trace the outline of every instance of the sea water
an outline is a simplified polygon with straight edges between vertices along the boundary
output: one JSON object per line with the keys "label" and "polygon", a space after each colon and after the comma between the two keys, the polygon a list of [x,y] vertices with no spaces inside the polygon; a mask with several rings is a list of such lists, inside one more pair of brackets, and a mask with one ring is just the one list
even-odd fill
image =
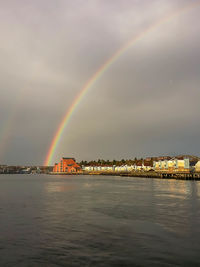
{"label": "sea water", "polygon": [[0,175],[0,266],[200,266],[200,182],[124,177],[102,176],[64,176],[42,175],[27,175]]}

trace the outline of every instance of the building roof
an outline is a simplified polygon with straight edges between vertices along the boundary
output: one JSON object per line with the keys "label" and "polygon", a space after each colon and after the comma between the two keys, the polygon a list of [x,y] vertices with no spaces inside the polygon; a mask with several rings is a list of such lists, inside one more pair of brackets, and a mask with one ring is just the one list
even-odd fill
{"label": "building roof", "polygon": [[75,161],[75,158],[69,157],[62,157],[62,159],[70,159]]}
{"label": "building roof", "polygon": [[145,167],[146,166],[152,167],[154,165],[150,162],[145,162],[143,163]]}

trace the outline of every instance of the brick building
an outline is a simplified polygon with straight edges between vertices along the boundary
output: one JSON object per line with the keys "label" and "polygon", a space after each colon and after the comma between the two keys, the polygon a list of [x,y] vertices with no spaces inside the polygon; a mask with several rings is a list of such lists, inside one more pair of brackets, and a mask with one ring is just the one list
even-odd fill
{"label": "brick building", "polygon": [[55,163],[53,170],[53,172],[58,173],[77,173],[81,172],[81,168],[76,162],[74,158],[70,158],[62,157],[59,163]]}

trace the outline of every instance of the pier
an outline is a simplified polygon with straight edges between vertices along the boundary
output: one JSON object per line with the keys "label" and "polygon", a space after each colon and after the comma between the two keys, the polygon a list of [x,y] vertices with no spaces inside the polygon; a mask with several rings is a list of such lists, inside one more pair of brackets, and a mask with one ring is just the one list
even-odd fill
{"label": "pier", "polygon": [[169,179],[186,180],[200,180],[200,173],[186,173],[180,172],[174,173],[170,173],[152,172],[132,172],[130,173],[123,173],[119,175],[122,176],[137,177],[152,178]]}
{"label": "pier", "polygon": [[200,172],[196,173],[198,172],[191,173],[193,172],[187,173],[179,172],[167,173],[151,171],[147,172],[143,171],[121,172],[101,171],[89,171],[91,172],[85,171],[81,171],[83,172],[76,172],[72,173],[68,172],[49,172],[50,175],[96,175],[113,176],[132,177],[150,178],[167,179],[186,180],[196,180],[196,181],[200,180]]}
{"label": "pier", "polygon": [[185,173],[181,172],[171,173],[164,173],[152,171],[148,172],[139,171],[137,172],[109,172],[103,171],[105,172],[83,172],[84,175],[100,175],[111,176],[134,177],[149,178],[168,179],[187,180],[196,180],[196,181],[200,180],[200,173]]}

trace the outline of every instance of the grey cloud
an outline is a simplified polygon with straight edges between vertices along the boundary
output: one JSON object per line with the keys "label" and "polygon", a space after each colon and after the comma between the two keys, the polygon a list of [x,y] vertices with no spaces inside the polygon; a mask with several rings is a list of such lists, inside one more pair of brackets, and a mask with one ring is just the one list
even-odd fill
{"label": "grey cloud", "polygon": [[[1,25],[0,48],[1,100],[0,107],[1,137],[0,144],[5,143],[3,136],[3,129],[12,116],[11,133],[3,155],[0,161],[12,164],[42,164],[54,134],[64,114],[84,84],[113,53],[134,36],[167,14],[192,2],[179,0],[173,1],[161,0],[149,1],[145,0],[139,1],[134,0],[100,1],[87,0],[65,1],[24,1],[7,1],[0,4]],[[198,154],[198,146],[193,145],[198,140],[199,86],[200,81],[199,64],[200,57],[199,50],[200,31],[198,20],[198,6],[196,8],[164,25],[160,26],[126,51],[103,75],[93,86],[85,96],[76,110],[63,136],[55,155],[54,160],[63,155],[68,156],[73,156],[79,159],[132,157],[139,155],[167,153],[173,150],[184,153],[184,148],[191,153]]]}

